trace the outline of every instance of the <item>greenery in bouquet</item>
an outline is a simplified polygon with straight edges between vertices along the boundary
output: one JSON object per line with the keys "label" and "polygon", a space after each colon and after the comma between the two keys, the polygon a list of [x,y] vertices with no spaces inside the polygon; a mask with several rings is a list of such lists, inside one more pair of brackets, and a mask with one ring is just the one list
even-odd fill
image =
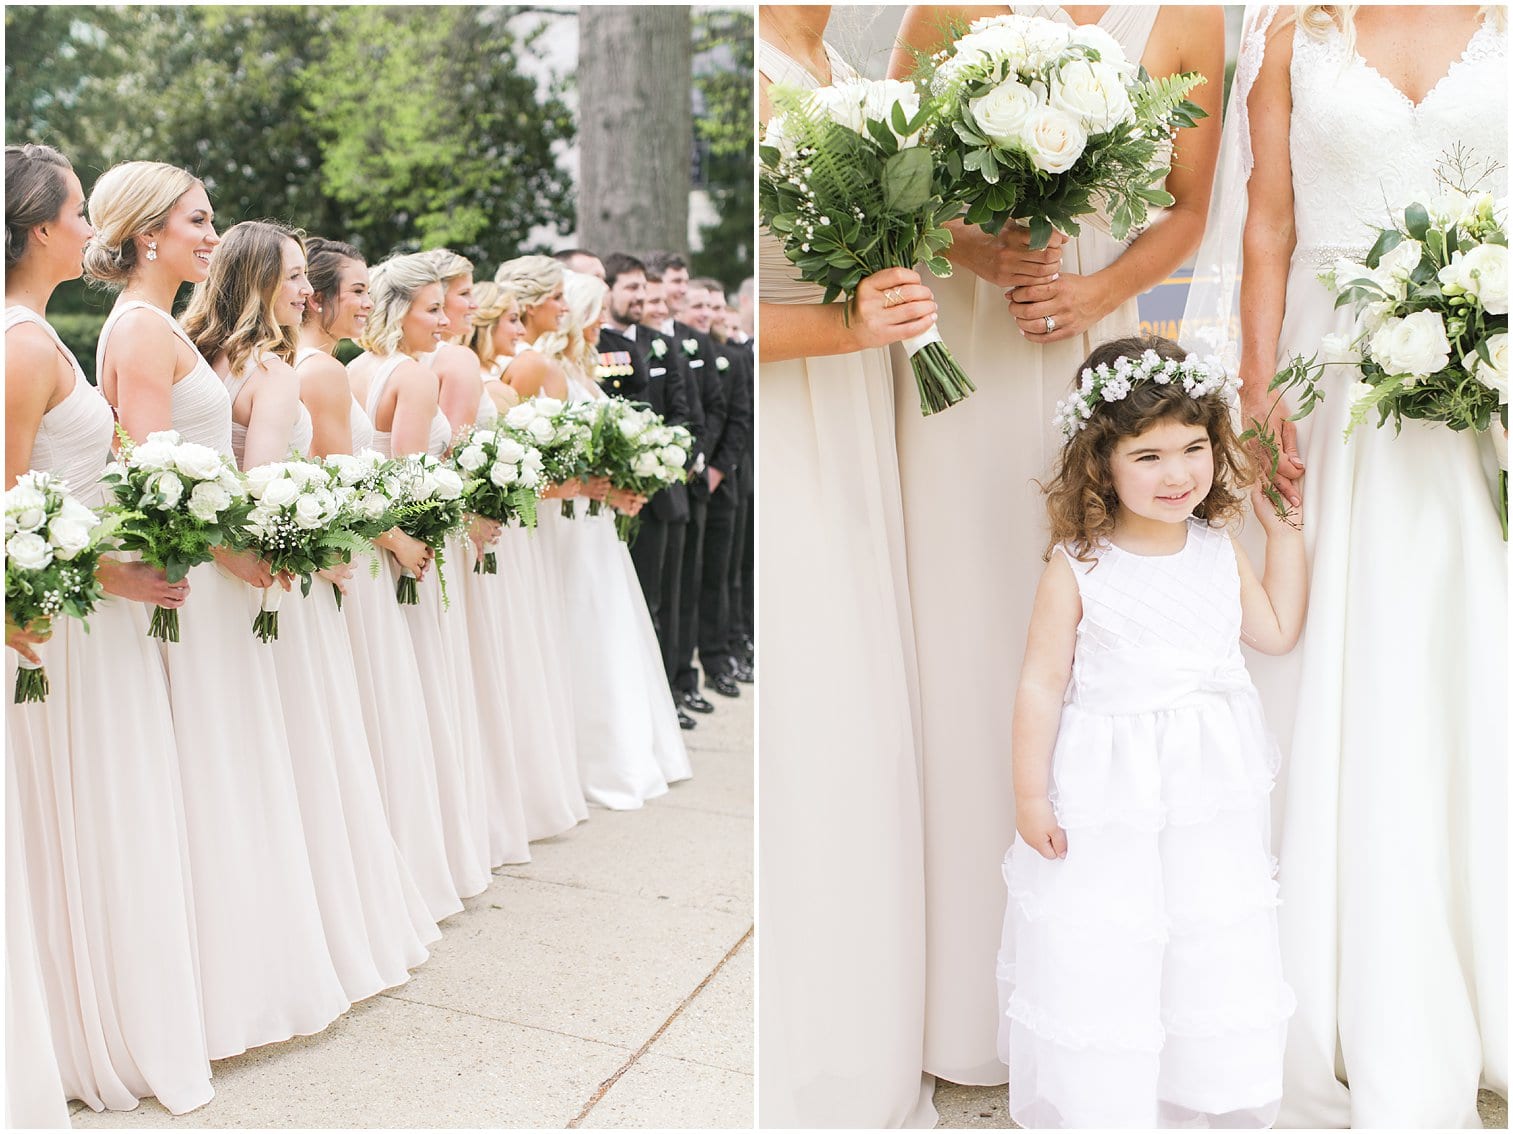
{"label": "greenery in bouquet", "polygon": [[[449,465],[463,481],[463,498],[468,511],[502,524],[517,522],[530,529],[536,525],[538,499],[544,471],[544,462],[540,451],[504,431],[468,427],[454,443]],[[497,574],[497,559],[494,551],[487,551],[474,567],[475,573]]]}
{"label": "greenery in bouquet", "polygon": [[[465,528],[463,489],[463,480],[455,471],[432,455],[422,453],[408,456],[398,461],[393,474],[401,507],[401,515],[397,526],[404,532],[432,548],[444,604],[450,605],[444,576],[446,537]],[[395,595],[400,604],[411,605],[418,603],[418,580],[406,570],[402,570]]]}
{"label": "greenery in bouquet", "polygon": [[[582,411],[553,398],[539,395],[515,405],[504,416],[499,429],[519,442],[536,450],[542,460],[542,478],[547,485],[563,484],[586,476],[591,424],[583,419]],[[566,518],[574,517],[574,500],[565,498],[561,503],[561,514]]]}
{"label": "greenery in bouquet", "polygon": [[[1337,296],[1336,307],[1351,307],[1355,320],[1347,333],[1326,336],[1321,349],[1322,361],[1294,359],[1270,384],[1278,392],[1298,391],[1297,419],[1309,415],[1324,395],[1319,381],[1326,366],[1348,367],[1357,377],[1350,387],[1346,440],[1374,414],[1379,428],[1391,420],[1399,431],[1403,419],[1440,423],[1455,431],[1474,430],[1495,452],[1500,469],[1497,507],[1507,537],[1508,313],[1506,203],[1451,187],[1424,202],[1413,202],[1393,215],[1393,224],[1380,230],[1363,262],[1341,260],[1319,277]],[[1455,155],[1452,168],[1462,169],[1467,158]]]}
{"label": "greenery in bouquet", "polygon": [[[242,477],[231,460],[212,448],[182,441],[176,430],[153,432],[139,445],[118,429],[120,448],[117,460],[108,465],[102,479],[119,509],[118,543],[123,550],[138,553],[144,562],[163,570],[169,583],[182,581],[192,567],[210,561],[217,546],[239,549],[244,545],[244,524],[252,506]],[[155,606],[149,625],[149,635],[171,643],[179,641],[179,611]]]}
{"label": "greenery in bouquet", "polygon": [[1186,96],[1206,79],[1195,72],[1155,80],[1135,61],[1128,60],[1117,40],[1096,25],[1070,26],[1039,17],[1011,15],[979,18],[935,55],[919,57],[914,80],[938,102],[927,140],[944,170],[947,196],[965,206],[965,220],[993,234],[1014,218],[1027,222],[1032,249],[1046,248],[1054,229],[1077,236],[1084,216],[1102,224],[1119,241],[1147,223],[1150,206],[1171,206],[1175,199],[1160,186],[1170,169],[1170,143],[1177,129],[1192,125],[1207,113]]}
{"label": "greenery in bouquet", "polygon": [[[760,146],[759,203],[761,218],[805,281],[823,286],[826,304],[843,295],[849,303],[863,279],[885,269],[923,264],[936,276],[949,276],[952,268],[942,254],[952,241],[943,224],[959,212],[959,203],[942,190],[941,169],[921,139],[933,114],[933,104],[906,82],[862,80],[804,91],[774,85],[768,92],[774,109]],[[933,329],[904,344],[909,352],[924,415],[937,412],[965,399],[975,388]]]}
{"label": "greenery in bouquet", "polygon": [[[53,619],[61,615],[86,620],[104,595],[95,576],[101,553],[111,548],[110,536],[117,520],[108,514],[104,519],[69,494],[63,481],[44,471],[31,471],[19,477],[16,485],[5,493],[5,600],[7,624],[44,635],[51,631]],[[14,687],[14,703],[45,701],[49,688],[45,669],[21,659]]]}
{"label": "greenery in bouquet", "polygon": [[[253,505],[245,522],[246,545],[263,559],[274,572],[298,576],[302,595],[309,595],[315,573],[346,562],[368,546],[364,537],[340,522],[351,491],[341,486],[328,468],[319,461],[296,459],[257,466],[247,471],[245,481]],[[284,591],[277,583],[263,589],[260,609],[253,622],[253,631],[265,644],[279,637],[279,607]]]}

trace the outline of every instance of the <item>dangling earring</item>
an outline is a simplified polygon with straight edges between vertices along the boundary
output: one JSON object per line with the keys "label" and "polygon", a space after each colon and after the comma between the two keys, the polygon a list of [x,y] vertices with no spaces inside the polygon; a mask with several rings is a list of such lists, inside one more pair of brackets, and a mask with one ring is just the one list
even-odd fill
{"label": "dangling earring", "polygon": [[158,258],[157,247],[157,242],[154,240],[149,240],[147,247],[146,259],[149,261],[154,261]]}

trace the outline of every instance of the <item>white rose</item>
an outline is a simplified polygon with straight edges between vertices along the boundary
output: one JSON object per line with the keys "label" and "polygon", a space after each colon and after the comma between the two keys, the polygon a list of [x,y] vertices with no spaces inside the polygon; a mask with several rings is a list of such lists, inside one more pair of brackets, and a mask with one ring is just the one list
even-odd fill
{"label": "white rose", "polygon": [[434,494],[436,498],[445,501],[457,500],[461,497],[463,489],[463,483],[460,477],[453,471],[444,467],[433,470]]}
{"label": "white rose", "polygon": [[786,130],[786,115],[776,115],[768,121],[762,144],[777,149],[781,161],[792,160],[797,154],[797,142],[790,131]]}
{"label": "white rose", "polygon": [[1409,375],[1414,380],[1428,376],[1443,368],[1449,360],[1450,349],[1442,317],[1438,313],[1425,310],[1397,319],[1389,319],[1372,337],[1370,345],[1372,358],[1390,375]]}
{"label": "white rose", "polygon": [[1031,61],[1043,66],[1051,61],[1072,43],[1070,26],[1046,19],[1031,19],[1024,27],[1024,37],[1029,49]]}
{"label": "white rose", "polygon": [[365,463],[355,456],[340,453],[331,455],[326,458],[328,466],[335,474],[339,484],[349,487],[354,486],[362,480],[365,474]]}
{"label": "white rose", "polygon": [[221,455],[215,450],[206,446],[191,444],[184,444],[177,447],[174,453],[174,464],[180,474],[192,480],[199,481],[213,480],[219,476],[223,464]]}
{"label": "white rose", "polygon": [[533,400],[538,412],[542,415],[549,417],[554,417],[564,409],[564,403],[557,399],[544,395],[539,395]]}
{"label": "white rose", "polygon": [[1395,304],[1391,299],[1367,303],[1360,311],[1357,317],[1357,329],[1371,335],[1381,328],[1394,310]]}
{"label": "white rose", "polygon": [[497,458],[513,464],[518,464],[525,458],[527,448],[514,439],[506,437],[499,439],[496,448]]}
{"label": "white rose", "polygon": [[632,461],[632,470],[638,477],[651,477],[657,475],[662,463],[654,452],[643,451],[637,454]]}
{"label": "white rose", "polygon": [[317,464],[304,461],[291,461],[286,464],[287,475],[301,488],[307,487],[313,484],[323,485],[329,483],[330,475]]}
{"label": "white rose", "polygon": [[384,514],[388,507],[388,500],[382,493],[370,492],[363,496],[358,506],[360,512],[366,519],[375,520]]}
{"label": "white rose", "polygon": [[1451,262],[1439,271],[1439,278],[1448,290],[1457,290],[1476,299],[1489,314],[1503,315],[1508,313],[1508,249],[1502,245],[1484,244],[1465,252],[1457,252]]}
{"label": "white rose", "polygon": [[1354,406],[1373,392],[1374,387],[1365,382],[1354,382],[1347,388],[1347,403],[1350,408]]}
{"label": "white rose", "polygon": [[233,498],[245,497],[248,493],[248,488],[240,472],[232,466],[225,464],[216,482]]}
{"label": "white rose", "polygon": [[1087,142],[1087,136],[1078,120],[1064,111],[1051,107],[1042,107],[1031,116],[1027,124],[1024,148],[1036,168],[1052,173],[1061,173],[1071,168],[1082,154]]}
{"label": "white rose", "polygon": [[475,472],[487,462],[487,458],[482,447],[477,445],[469,445],[457,455],[457,464],[469,472]]}
{"label": "white rose", "polygon": [[173,508],[178,504],[183,495],[183,484],[179,477],[170,471],[164,471],[156,475],[149,483],[149,488],[163,497],[162,507]]}
{"label": "white rose", "polygon": [[170,430],[155,431],[148,434],[144,441],[148,443],[160,444],[170,446],[177,446],[182,443],[182,437],[178,431],[170,429]]}
{"label": "white rose", "polygon": [[538,417],[529,422],[524,431],[539,442],[547,442],[552,439],[554,432],[551,422],[543,417]]}
{"label": "white rose", "polygon": [[20,569],[31,571],[43,569],[52,562],[53,553],[46,540],[33,532],[24,531],[11,535],[6,544],[7,554],[12,563]]}
{"label": "white rose", "polygon": [[1095,24],[1075,26],[1070,32],[1070,43],[1091,48],[1097,52],[1102,63],[1113,66],[1122,73],[1133,73],[1135,67],[1128,59],[1121,44],[1110,34]]}
{"label": "white rose", "polygon": [[504,416],[504,421],[509,428],[520,430],[528,427],[529,423],[538,416],[538,412],[532,401],[524,401],[510,408]]}
{"label": "white rose", "polygon": [[319,493],[311,493],[299,497],[294,507],[294,521],[297,527],[307,530],[313,530],[323,526],[327,518],[329,501],[323,501]]}
{"label": "white rose", "polygon": [[58,558],[66,561],[72,559],[90,544],[90,526],[59,516],[50,523],[48,530],[49,541],[56,550]]}
{"label": "white rose", "polygon": [[628,413],[621,416],[616,424],[618,430],[623,437],[633,440],[640,436],[645,430],[646,424],[638,414]]}
{"label": "white rose", "polygon": [[1106,133],[1115,126],[1132,118],[1133,109],[1119,72],[1113,65],[1083,60],[1073,60],[1060,68],[1051,84],[1051,105],[1077,117],[1085,129],[1093,133]]}
{"label": "white rose", "polygon": [[300,494],[298,485],[290,477],[280,476],[268,483],[261,496],[262,504],[270,508],[281,508],[293,502]]}
{"label": "white rose", "polygon": [[276,464],[256,466],[245,474],[246,487],[254,499],[261,499],[269,486],[275,479],[281,478],[281,467]]}
{"label": "white rose", "polygon": [[1491,358],[1491,363],[1485,361],[1477,354],[1472,354],[1467,361],[1473,376],[1479,381],[1499,394],[1500,403],[1507,404],[1509,391],[1508,376],[1508,335],[1502,331],[1489,337],[1486,344]]}
{"label": "white rose", "polygon": [[162,470],[172,467],[174,463],[174,446],[166,442],[152,439],[163,435],[153,434],[147,441],[135,447],[131,455],[131,463],[133,467],[150,471]]}
{"label": "white rose", "polygon": [[47,521],[46,500],[43,494],[28,485],[18,485],[6,493],[5,504],[7,527],[12,530],[35,531]]}
{"label": "white rose", "polygon": [[660,450],[660,458],[667,466],[674,466],[681,469],[686,465],[687,453],[682,447],[675,445],[667,445]]}
{"label": "white rose", "polygon": [[893,128],[892,113],[894,105],[901,106],[906,120],[911,120],[919,113],[919,95],[913,84],[897,80],[886,79],[868,83],[863,106],[865,117],[885,123],[902,149],[918,145],[920,134],[919,130],[909,135],[903,135]]}
{"label": "white rose", "polygon": [[266,538],[272,535],[276,529],[276,523],[278,515],[277,510],[266,505],[260,504],[251,509],[246,522],[246,530],[258,538]]}
{"label": "white rose", "polygon": [[1039,101],[1029,87],[1009,79],[983,95],[967,102],[973,118],[988,139],[997,145],[1005,147],[1019,147],[1023,145],[1028,121],[1039,106]]}
{"label": "white rose", "polygon": [[1371,277],[1389,294],[1401,298],[1406,297],[1408,280],[1411,273],[1419,264],[1423,255],[1423,247],[1417,240],[1405,239],[1382,257],[1377,268]]}
{"label": "white rose", "polygon": [[543,459],[537,450],[529,450],[520,465],[520,481],[527,486],[532,486],[538,483],[544,471]]}
{"label": "white rose", "polygon": [[865,135],[865,115],[863,107],[865,96],[865,82],[849,82],[836,84],[813,91],[809,97],[809,104],[814,110],[822,112],[834,122],[860,135]]}
{"label": "white rose", "polygon": [[1325,364],[1360,366],[1361,356],[1355,345],[1355,336],[1348,333],[1333,333],[1322,337],[1320,351]]}
{"label": "white rose", "polygon": [[195,486],[191,491],[187,509],[194,518],[204,523],[212,523],[217,520],[221,511],[228,507],[231,501],[231,495],[218,482],[204,482]]}
{"label": "white rose", "polygon": [[476,430],[473,434],[470,440],[470,444],[476,444],[485,446],[492,445],[496,442],[497,436],[496,432],[492,430]]}
{"label": "white rose", "polygon": [[91,528],[98,523],[99,518],[93,511],[86,507],[73,497],[65,495],[62,499],[60,508],[59,516],[84,525]]}
{"label": "white rose", "polygon": [[1331,271],[1320,275],[1332,276],[1334,281],[1333,286],[1338,289],[1342,289],[1359,280],[1374,281],[1375,277],[1370,269],[1363,264],[1349,259],[1342,258],[1335,261]]}
{"label": "white rose", "polygon": [[513,464],[498,461],[493,464],[489,471],[489,480],[498,487],[505,487],[518,481],[518,471]]}

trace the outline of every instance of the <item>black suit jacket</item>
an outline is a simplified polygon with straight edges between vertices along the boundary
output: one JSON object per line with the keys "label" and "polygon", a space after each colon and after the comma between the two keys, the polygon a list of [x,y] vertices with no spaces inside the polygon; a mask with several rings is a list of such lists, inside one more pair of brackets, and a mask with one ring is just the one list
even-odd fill
{"label": "black suit jacket", "polygon": [[[644,326],[637,328],[635,345],[644,351],[648,377],[647,402],[670,425],[682,425],[696,438],[687,463],[691,470],[699,451],[698,438],[702,430],[702,415],[696,418],[690,400],[686,373],[679,364],[676,340]],[[656,493],[647,506],[655,518],[667,523],[686,522],[689,517],[686,484],[676,484]],[[655,344],[661,343],[660,356]]]}
{"label": "black suit jacket", "polygon": [[[600,356],[601,368],[598,378],[599,384],[606,394],[635,401],[646,400],[649,380],[647,361],[639,343],[606,326],[601,328],[597,349]],[[623,367],[612,364],[604,355],[627,355],[631,374],[620,373]]]}
{"label": "black suit jacket", "polygon": [[[690,389],[694,390],[703,412],[704,428],[700,441],[707,465],[715,464],[714,458],[725,432],[728,409],[724,386],[716,365],[717,354],[716,345],[707,335],[679,322],[674,323],[677,352],[688,373]],[[706,472],[695,476],[691,482],[691,491],[696,495],[708,496],[707,467]],[[725,473],[729,469],[716,465]]]}
{"label": "black suit jacket", "polygon": [[721,379],[726,401],[726,415],[724,431],[710,458],[710,463],[738,482],[745,475],[751,456],[753,434],[753,380],[747,356],[736,345],[715,343],[717,373]]}

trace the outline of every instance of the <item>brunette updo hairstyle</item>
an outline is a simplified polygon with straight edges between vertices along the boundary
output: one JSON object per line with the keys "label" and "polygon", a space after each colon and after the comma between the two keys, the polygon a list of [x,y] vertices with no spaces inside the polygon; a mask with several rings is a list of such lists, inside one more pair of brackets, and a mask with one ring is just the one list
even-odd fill
{"label": "brunette updo hairstyle", "polygon": [[138,264],[138,249],[134,238],[161,230],[177,201],[190,189],[202,183],[186,170],[161,162],[133,161],[115,165],[95,183],[89,199],[89,218],[97,234],[87,247],[84,263],[86,277],[96,284],[113,288],[123,287]]}
{"label": "brunette updo hairstyle", "polygon": [[28,143],[20,145],[8,145],[5,149],[5,265],[9,268],[19,262],[27,247],[32,229],[56,220],[68,196],[68,185],[65,174],[72,171],[71,163],[58,150],[43,144]]}
{"label": "brunette updo hairstyle", "polygon": [[[1194,399],[1179,383],[1140,382],[1121,401],[1097,403],[1082,429],[1063,445],[1052,481],[1041,487],[1046,496],[1051,536],[1043,558],[1048,561],[1058,543],[1067,545],[1079,561],[1093,561],[1092,549],[1111,538],[1118,504],[1109,463],[1119,439],[1137,436],[1163,420],[1205,427],[1213,450],[1214,474],[1213,487],[1192,513],[1213,528],[1224,527],[1241,515],[1246,491],[1255,478],[1254,464],[1236,438],[1228,404],[1216,393]],[[1177,343],[1154,335],[1115,339],[1098,346],[1077,369],[1077,374],[1105,363],[1112,367],[1120,357],[1137,359],[1149,349],[1162,358],[1180,362],[1189,356]]]}
{"label": "brunette updo hairstyle", "polygon": [[307,277],[320,308],[316,313],[313,304],[306,307],[304,322],[314,321],[329,334],[334,317],[335,302],[340,293],[342,272],[347,262],[367,263],[361,253],[350,244],[318,237],[310,237],[304,242],[307,262]]}

